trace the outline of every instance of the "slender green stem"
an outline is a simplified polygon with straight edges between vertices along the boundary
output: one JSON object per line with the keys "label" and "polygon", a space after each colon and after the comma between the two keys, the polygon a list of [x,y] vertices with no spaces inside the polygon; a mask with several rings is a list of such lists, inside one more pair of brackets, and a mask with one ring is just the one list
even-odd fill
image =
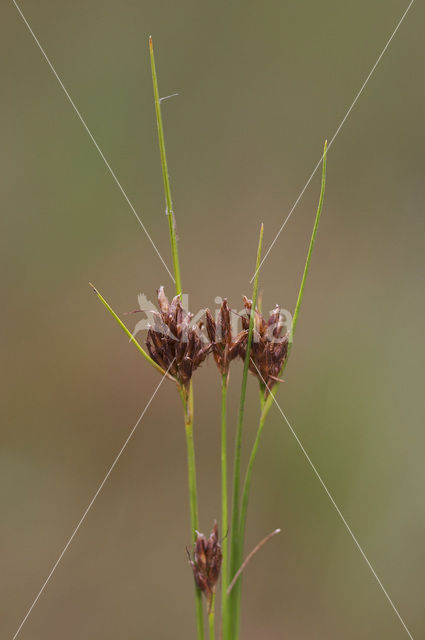
{"label": "slender green stem", "polygon": [[265,394],[266,384],[260,381],[259,388],[260,408],[262,412],[264,406],[265,400]]}
{"label": "slender green stem", "polygon": [[174,211],[172,202],[170,184],[167,161],[164,135],[161,111],[161,104],[159,96],[157,77],[155,63],[152,38],[149,36],[149,43],[151,66],[155,105],[159,144],[163,177],[166,204],[166,208],[168,219],[174,271],[175,280],[176,294],[180,295],[182,291],[179,261],[175,223]]}
{"label": "slender green stem", "polygon": [[[193,434],[193,394],[191,386],[188,394],[184,389],[180,388],[180,393],[182,400],[184,410],[188,471],[189,499],[190,508],[191,528],[192,539],[194,543],[196,539],[196,532],[199,527],[197,489],[194,441]],[[196,610],[197,632],[198,640],[204,640],[203,606],[202,601],[202,593],[195,583],[195,602]]]}
{"label": "slender green stem", "polygon": [[[247,468],[242,495],[239,523],[239,554],[237,571],[242,564],[246,525],[247,513],[251,482],[253,468],[258,449],[261,436],[267,413],[261,413],[259,425]],[[234,609],[235,613],[234,626],[234,638],[237,640],[239,633],[242,586],[242,574],[235,584],[231,593],[235,592],[234,601]]]}
{"label": "slender green stem", "polygon": [[210,640],[214,640],[215,638],[215,593],[213,593],[210,608],[208,615],[209,638]]}
{"label": "slender green stem", "polygon": [[[313,229],[308,250],[302,279],[298,295],[292,323],[290,339],[290,344],[292,344],[306,281],[319,224],[322,211],[325,191],[326,179],[327,142],[325,142],[324,148],[322,170],[321,191]],[[268,413],[273,402],[273,395],[270,393],[265,401],[264,398],[264,383],[260,384],[260,402],[262,410],[258,429],[256,439],[253,446],[247,470],[244,488],[241,512],[241,533],[244,534],[246,519],[246,514],[252,470],[254,463],[262,430]],[[287,357],[281,370],[280,375],[282,374],[286,366],[289,357]]]}
{"label": "slender green stem", "polygon": [[227,591],[228,569],[228,506],[227,493],[228,489],[227,484],[227,402],[228,374],[222,375],[222,391],[221,414],[221,470],[222,492],[222,524],[221,522],[223,540],[222,541],[222,565],[221,570],[222,592],[222,600],[221,604],[222,610],[222,625],[227,617]]}
{"label": "slender green stem", "polygon": [[323,206],[326,182],[326,171],[327,149],[327,142],[325,140],[322,167],[321,191],[313,229],[307,254],[303,275],[299,291],[292,322],[291,333],[291,341],[292,343],[300,308],[304,292],[304,289],[308,273],[319,224]]}
{"label": "slender green stem", "polygon": [[[172,200],[166,153],[165,141],[161,111],[161,102],[159,94],[153,47],[152,37],[149,37],[149,45],[152,77],[159,144],[167,214],[172,254],[176,295],[182,295],[182,289],[174,212]],[[194,542],[196,539],[196,531],[199,527],[198,520],[198,506],[196,480],[195,453],[193,435],[193,388],[191,382],[188,394],[184,389],[180,389],[185,415],[185,424],[187,451],[189,492],[192,536]],[[195,597],[198,640],[204,640],[202,593],[195,584]]]}
{"label": "slender green stem", "polygon": [[[258,292],[258,282],[259,266],[261,259],[261,253],[263,234],[263,223],[260,229],[260,234],[257,253],[255,278],[253,286],[252,303],[243,373],[242,379],[240,401],[235,446],[235,453],[233,475],[233,487],[231,531],[230,580],[234,576],[239,566],[241,554],[239,535],[239,511],[240,489],[241,461],[242,435],[247,382],[248,373],[251,348],[255,319],[255,314]],[[235,607],[237,600],[237,590],[233,589],[228,599],[228,613],[226,623],[226,627],[223,627],[224,637],[225,640],[236,640],[234,633],[234,626],[238,613]]]}
{"label": "slender green stem", "polygon": [[[317,211],[308,250],[302,278],[294,313],[292,323],[290,334],[290,338],[287,358],[285,360],[279,375],[281,377],[286,367],[292,346],[299,313],[304,292],[305,285],[310,265],[312,254],[314,247],[323,206],[325,192],[326,182],[327,143],[325,140],[322,167],[321,189]],[[266,417],[273,403],[273,397],[270,393],[263,405],[263,412]]]}
{"label": "slender green stem", "polygon": [[166,376],[174,381],[176,380],[173,377],[165,372],[149,355],[143,348],[140,344],[134,337],[108,303],[94,286],[93,284],[89,283],[98,298],[106,308],[129,338],[131,342],[135,345],[145,359],[156,369],[163,375],[168,375]]}
{"label": "slender green stem", "polygon": [[[265,400],[264,396],[265,382],[263,381],[260,385],[260,400],[261,414],[258,428],[248,464],[244,483],[239,523],[239,541],[240,549],[243,549],[245,535],[248,505],[253,470],[265,421],[273,401],[273,396],[271,392]],[[325,141],[323,157],[321,189],[313,230],[310,242],[303,274],[292,323],[290,337],[290,347],[291,347],[299,312],[316,237],[323,205],[326,180],[326,165],[327,143]],[[237,613],[235,632],[235,640],[238,636],[239,630],[239,616],[241,592],[241,579],[235,584],[236,600],[235,608]],[[280,373],[281,376],[289,358],[287,357]],[[242,555],[240,555],[240,562],[242,559]]]}
{"label": "slender green stem", "polygon": [[239,524],[241,545],[242,547],[243,545],[245,535],[247,512],[250,490],[253,468],[257,453],[262,432],[267,414],[262,411],[260,418],[259,424],[255,440],[253,446],[248,464],[243,488],[240,518],[240,526]]}

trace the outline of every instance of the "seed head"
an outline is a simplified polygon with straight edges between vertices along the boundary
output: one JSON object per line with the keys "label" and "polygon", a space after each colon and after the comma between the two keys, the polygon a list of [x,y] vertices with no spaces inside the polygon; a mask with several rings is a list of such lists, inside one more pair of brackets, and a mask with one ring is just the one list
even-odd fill
{"label": "seed head", "polygon": [[[255,374],[259,379],[261,383],[266,385],[265,394],[268,395],[273,385],[277,382],[281,381],[278,377],[288,353],[289,333],[282,335],[283,324],[281,321],[280,308],[277,304],[274,309],[270,314],[268,321],[266,321],[261,313],[256,309],[249,367],[251,372]],[[247,337],[252,307],[252,301],[243,296],[247,316],[242,318],[242,325]],[[241,353],[242,358],[245,358],[246,350],[246,338]]]}
{"label": "seed head", "polygon": [[208,604],[208,611],[210,611],[213,596],[220,573],[222,558],[221,546],[218,540],[218,527],[216,521],[208,539],[201,533],[197,532],[197,535],[194,547],[193,560],[189,557],[189,561],[193,571],[195,582],[198,587],[205,596]]}
{"label": "seed head", "polygon": [[146,345],[150,355],[154,361],[176,378],[183,387],[188,388],[194,371],[204,360],[212,347],[204,343],[200,325],[191,325],[192,314],[185,311],[182,306],[179,296],[175,296],[170,304],[161,285],[158,291],[158,299],[160,312],[153,312],[154,320],[154,325],[149,328],[146,341]]}
{"label": "seed head", "polygon": [[206,330],[211,343],[212,352],[216,363],[219,370],[222,375],[227,375],[229,369],[230,363],[240,352],[241,345],[245,337],[246,332],[242,331],[233,339],[231,330],[230,311],[228,306],[227,299],[224,299],[221,306],[216,323],[209,309],[206,310]]}

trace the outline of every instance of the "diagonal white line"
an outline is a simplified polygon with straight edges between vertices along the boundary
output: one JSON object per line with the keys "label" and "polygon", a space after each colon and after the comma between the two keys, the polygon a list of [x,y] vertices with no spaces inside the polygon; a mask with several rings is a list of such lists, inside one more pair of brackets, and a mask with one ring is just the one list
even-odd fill
{"label": "diagonal white line", "polygon": [[163,258],[129,198],[97,142],[92,134],[85,121],[51,62],[27,20],[22,11],[15,0],[12,1],[33,38],[50,68],[83,126],[101,157],[131,210],[137,219],[152,246],[171,278],[174,283],[175,279]]}
{"label": "diagonal white line", "polygon": [[379,577],[367,557],[363,549],[354,534],[324,482],[301,442],[280,406],[273,395],[273,399],[285,421],[309,463],[331,502],[345,526],[366,563],[376,580],[409,637],[413,640],[413,637],[410,632],[388,593]]}
{"label": "diagonal white line", "polygon": [[[131,431],[108,471],[78,523],[43,584],[37,595],[33,601],[26,614],[19,626],[12,639],[15,640],[49,582],[62,559],[93,505],[126,447],[132,437],[163,382],[167,374],[165,374],[160,381]],[[174,361],[173,361],[168,369],[166,373],[169,371]]]}
{"label": "diagonal white line", "polygon": [[[370,71],[342,120],[338,126],[327,147],[328,152],[355,105],[374,72],[410,9],[413,4],[414,0],[411,0],[409,4],[400,19],[391,35]],[[269,247],[256,271],[249,282],[252,283],[254,278],[268,256],[299,202],[317,171],[323,160],[323,155],[322,155],[293,205],[288,214]]]}
{"label": "diagonal white line", "polygon": [[[413,640],[413,638],[405,623],[381,581],[367,557],[364,551],[331,494],[322,478],[303,445],[276,399],[273,393],[270,391],[273,400],[280,412],[296,441],[310,465],[323,488],[339,516],[353,540],[355,544],[373,575],[405,630],[409,637]],[[251,360],[264,384],[267,386],[258,368],[251,357]]]}

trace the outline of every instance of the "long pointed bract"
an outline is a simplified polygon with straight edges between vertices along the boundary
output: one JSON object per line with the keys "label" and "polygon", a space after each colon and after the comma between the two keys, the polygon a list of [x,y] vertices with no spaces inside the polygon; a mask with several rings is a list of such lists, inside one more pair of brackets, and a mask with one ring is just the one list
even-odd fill
{"label": "long pointed bract", "polygon": [[[296,326],[303,296],[306,281],[310,265],[312,254],[314,248],[319,224],[323,207],[326,183],[327,149],[327,141],[325,141],[324,147],[321,182],[321,190],[312,233],[307,254],[302,278],[293,317],[290,335],[288,354],[278,377],[282,377],[283,373],[288,361],[292,346]],[[273,403],[273,398],[270,393],[262,409],[262,414],[266,417]]]}
{"label": "long pointed bract", "polygon": [[182,291],[179,261],[174,213],[172,201],[167,161],[160,102],[157,78],[154,55],[152,38],[150,35],[149,42],[150,56],[156,115],[161,162],[163,177],[166,206],[168,220],[174,272],[176,289],[176,294],[181,295]]}
{"label": "long pointed bract", "polygon": [[304,289],[308,273],[319,224],[323,206],[326,183],[326,173],[327,151],[327,141],[325,141],[324,147],[322,168],[321,189],[317,211],[306,259],[303,275],[298,295],[291,328],[291,337],[290,342],[292,342],[294,333],[304,292]]}
{"label": "long pointed bract", "polygon": [[127,335],[143,356],[150,364],[162,374],[175,381],[173,377],[164,371],[149,355],[131,333],[115,312],[108,303],[103,297],[92,283],[89,283],[92,288],[94,292],[105,307],[113,317],[122,329]]}

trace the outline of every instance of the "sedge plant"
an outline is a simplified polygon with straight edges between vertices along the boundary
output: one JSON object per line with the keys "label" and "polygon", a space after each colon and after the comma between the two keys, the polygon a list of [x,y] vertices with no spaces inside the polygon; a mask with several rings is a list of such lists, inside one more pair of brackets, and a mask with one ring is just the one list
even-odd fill
{"label": "sedge plant", "polygon": [[[230,318],[231,311],[225,298],[215,319],[208,309],[205,313],[205,323],[192,324],[192,315],[182,307],[182,286],[175,218],[172,200],[166,153],[165,141],[152,38],[148,38],[157,128],[175,284],[175,297],[169,302],[162,286],[158,291],[159,312],[154,312],[154,323],[148,330],[145,349],[135,338],[99,291],[92,285],[94,291],[99,299],[144,358],[159,373],[174,383],[182,401],[187,457],[190,523],[193,552],[187,550],[194,579],[195,612],[197,640],[205,640],[206,628],[210,640],[214,639],[219,628],[222,640],[237,640],[239,636],[242,584],[242,575],[249,561],[267,541],[281,530],[277,529],[267,536],[244,558],[244,546],[249,498],[254,466],[265,422],[274,400],[274,391],[286,366],[291,348],[323,205],[326,174],[326,142],[323,155],[321,193],[291,328],[281,337],[282,326],[279,306],[272,313],[268,321],[264,320],[258,305],[258,287],[264,226],[260,227],[251,300],[244,298],[246,314],[242,319],[242,331],[233,336]],[[208,538],[199,532],[198,498],[194,436],[194,399],[192,377],[195,371],[211,353],[220,373],[221,391],[221,515],[220,532],[216,521]],[[235,440],[231,498],[228,477],[228,445],[227,404],[230,365],[234,358],[243,358],[243,368]],[[256,436],[244,475],[242,471],[242,455],[245,402],[250,372],[258,378],[260,417]],[[217,585],[221,577],[221,607],[216,607]],[[217,611],[220,615],[220,625],[216,624]]]}

